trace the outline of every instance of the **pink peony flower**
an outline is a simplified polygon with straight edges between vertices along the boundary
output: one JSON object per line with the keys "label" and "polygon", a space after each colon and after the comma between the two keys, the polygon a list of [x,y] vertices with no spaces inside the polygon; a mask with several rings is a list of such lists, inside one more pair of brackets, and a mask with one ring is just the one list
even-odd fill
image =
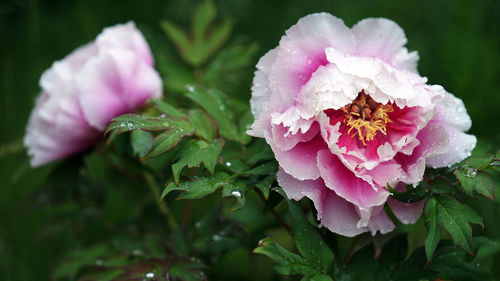
{"label": "pink peony flower", "polygon": [[77,49],[62,60],[54,62],[52,66],[41,75],[40,84],[42,90],[31,113],[24,138],[24,143],[28,150],[32,166],[38,166],[46,163],[84,150],[92,146],[99,138],[112,118],[125,113],[133,111],[143,105],[147,99],[160,97],[162,93],[162,83],[158,73],[154,70],[152,54],[142,34],[136,28],[134,22],[129,22],[104,29],[95,40]]}
{"label": "pink peony flower", "polygon": [[270,145],[280,166],[278,181],[290,199],[299,200],[305,196],[313,201],[321,224],[333,232],[347,236],[354,236],[367,231],[385,233],[392,231],[395,226],[384,210],[384,205],[388,203],[396,217],[406,224],[415,222],[421,215],[424,202],[408,204],[393,200],[386,188],[387,184],[401,188],[403,184],[417,185],[422,179],[426,166],[437,168],[451,165],[469,156],[476,143],[476,137],[464,133],[472,124],[461,100],[448,93],[440,86],[426,84],[427,79],[418,75],[416,68],[418,57],[417,52],[409,52],[404,46],[407,41],[403,30],[395,23],[386,19],[364,19],[349,29],[342,20],[326,13],[307,15],[288,30],[276,48],[270,51],[258,61],[252,89],[251,107],[255,120],[248,134],[265,138]]}

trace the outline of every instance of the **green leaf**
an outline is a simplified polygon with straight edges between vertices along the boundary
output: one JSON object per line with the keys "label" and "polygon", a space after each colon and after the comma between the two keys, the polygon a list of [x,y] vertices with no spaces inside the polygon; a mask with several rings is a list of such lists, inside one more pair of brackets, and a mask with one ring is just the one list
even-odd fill
{"label": "green leaf", "polygon": [[474,192],[482,195],[494,201],[495,191],[495,186],[490,176],[486,173],[482,171],[478,171],[474,168],[470,167],[463,167],[454,171],[454,174],[459,181],[466,194],[472,197],[474,194]]}
{"label": "green leaf", "polygon": [[224,164],[226,167],[234,173],[242,173],[249,169],[248,165],[240,159],[233,159],[226,161]]}
{"label": "green leaf", "polygon": [[189,86],[188,89],[187,97],[191,99],[205,110],[219,125],[220,135],[230,140],[240,141],[240,137],[239,133],[234,121],[233,114],[230,109],[223,94],[221,92],[214,90],[208,91],[204,91],[198,87],[193,86]]}
{"label": "green leaf", "polygon": [[344,278],[350,281],[380,281],[391,280],[391,272],[389,264],[384,263],[379,261],[375,259],[375,253],[373,245],[369,244],[356,252],[351,259],[343,271],[340,271],[340,276],[344,281]]}
{"label": "green leaf", "polygon": [[472,262],[472,257],[467,253],[451,245],[446,245],[443,247],[439,247],[436,251],[433,261],[429,264],[428,269],[433,271],[440,272],[439,277],[444,280],[471,281],[479,281],[494,280],[489,272],[483,267],[476,263]]}
{"label": "green leaf", "polygon": [[323,240],[321,236],[313,226],[309,222],[296,202],[290,200],[289,203],[290,218],[292,225],[294,239],[299,253],[321,272],[326,273],[329,267],[332,263],[334,259],[333,253]]}
{"label": "green leaf", "polygon": [[414,203],[422,200],[428,195],[426,190],[426,186],[427,184],[423,181],[416,187],[406,185],[403,187],[407,190],[404,192],[400,192],[391,187],[388,183],[387,185],[387,189],[392,193],[391,197],[399,201],[406,203]]}
{"label": "green leaf", "polygon": [[270,190],[271,186],[274,181],[276,177],[275,175],[270,175],[266,177],[257,181],[257,182],[255,185],[262,193],[263,194],[265,199],[267,200],[269,197]]}
{"label": "green leaf", "polygon": [[204,265],[196,260],[191,259],[188,261],[183,261],[175,263],[169,266],[168,270],[168,274],[169,280],[195,281],[204,280],[204,274],[202,270],[204,267]]}
{"label": "green leaf", "polygon": [[472,253],[472,231],[470,223],[478,224],[483,226],[481,217],[470,207],[459,202],[451,196],[445,195],[436,195],[428,200],[425,207],[425,219],[428,230],[428,235],[426,239],[426,254],[428,259],[432,257],[433,251],[436,247],[440,232],[441,226],[445,228],[450,235],[455,244],[459,245],[464,248],[467,252]]}
{"label": "green leaf", "polygon": [[267,213],[271,211],[281,202],[286,198],[280,193],[275,191],[277,190],[275,189],[272,190],[276,192],[271,192],[267,199],[266,203],[263,210],[264,213]]}
{"label": "green leaf", "polygon": [[153,144],[151,148],[144,158],[145,159],[156,157],[164,153],[169,151],[179,144],[184,136],[192,134],[192,132],[181,131],[172,129],[173,130],[168,130],[161,134],[155,137]]}
{"label": "green leaf", "polygon": [[224,181],[228,178],[228,175],[224,173],[218,173],[211,177],[197,177],[190,181],[183,182],[178,185],[174,183],[170,183],[166,186],[161,195],[161,199],[168,195],[171,191],[177,190],[184,191],[177,199],[199,199],[211,194],[220,188],[228,184]]}
{"label": "green leaf", "polygon": [[178,61],[172,56],[177,54],[171,54],[167,51],[163,52],[159,52],[155,54],[156,64],[155,62],[156,67],[160,72],[163,79],[164,85],[168,92],[183,94],[185,92],[186,86],[195,82],[194,74],[191,69],[181,62]]}
{"label": "green leaf", "polygon": [[179,179],[181,170],[186,166],[192,168],[198,166],[203,163],[208,170],[213,174],[217,159],[220,152],[224,144],[224,139],[215,139],[213,142],[209,143],[202,140],[194,141],[189,142],[185,148],[182,151],[181,159],[177,162],[172,165],[172,169],[174,177],[176,183],[179,183]]}
{"label": "green leaf", "polygon": [[306,276],[300,281],[333,281],[333,280],[329,275],[323,274],[316,274],[318,275],[310,276],[312,277]]}
{"label": "green leaf", "polygon": [[250,129],[250,127],[254,120],[253,113],[252,115],[251,111],[246,111],[242,116],[239,121],[239,127],[240,139],[243,144],[248,144],[252,139],[252,137],[245,132]]}
{"label": "green leaf", "polygon": [[231,32],[232,26],[231,22],[228,19],[221,24],[213,28],[213,31],[209,34],[205,40],[197,45],[199,50],[203,50],[203,52],[200,52],[199,65],[203,62],[220,48],[223,44],[228,38]]}
{"label": "green leaf", "polygon": [[493,256],[498,254],[500,251],[500,239],[498,238],[493,239],[495,240],[482,236],[478,237],[474,237],[473,240],[474,244],[477,248],[477,252],[474,261],[485,261]]}
{"label": "green leaf", "polygon": [[170,115],[176,117],[186,117],[186,114],[167,103],[161,100],[157,99],[152,99],[151,102],[153,102],[156,106],[162,113]]}
{"label": "green leaf", "polygon": [[452,182],[447,178],[443,176],[439,176],[434,179],[428,184],[428,187],[431,193],[436,194],[442,194],[447,193],[452,194],[456,194],[458,190],[456,187],[454,187]]}
{"label": "green leaf", "polygon": [[247,148],[248,159],[247,161],[248,163],[253,164],[263,160],[268,160],[275,159],[272,151],[270,147],[266,142],[265,140],[261,139],[255,139]]}
{"label": "green leaf", "polygon": [[231,22],[227,21],[219,25],[211,26],[216,14],[215,6],[209,1],[204,1],[198,5],[194,13],[191,25],[191,34],[189,35],[184,31],[168,21],[162,21],[161,25],[167,35],[173,42],[184,60],[192,66],[197,67],[204,63],[228,38],[232,28]]}
{"label": "green leaf", "polygon": [[161,20],[160,25],[165,32],[169,38],[176,46],[183,58],[189,61],[191,61],[190,57],[190,53],[192,48],[189,40],[189,36],[182,29],[178,27],[166,20]]}
{"label": "green leaf", "polygon": [[194,38],[194,42],[203,42],[206,31],[209,26],[215,18],[216,14],[216,10],[212,2],[206,0],[201,2],[197,7],[194,13],[192,24],[192,31]]}
{"label": "green leaf", "polygon": [[254,253],[261,254],[267,256],[275,261],[276,263],[274,267],[278,273],[285,274],[285,275],[302,274],[308,276],[313,276],[317,275],[321,273],[315,268],[306,260],[300,256],[294,253],[290,252],[274,242],[269,238],[265,238],[259,242],[259,246],[253,250]]}
{"label": "green leaf", "polygon": [[131,140],[131,144],[133,152],[136,155],[140,158],[144,157],[149,150],[150,150],[153,143],[153,135],[149,132],[140,130],[136,130],[131,132],[130,136]]}
{"label": "green leaf", "polygon": [[73,279],[77,273],[79,269],[85,266],[91,265],[95,265],[97,260],[102,257],[108,255],[113,252],[113,248],[107,245],[103,244],[98,244],[84,249],[80,249],[69,253],[66,257],[65,261],[56,268],[53,273],[53,279],[57,279],[68,278]]}
{"label": "green leaf", "polygon": [[222,83],[227,82],[230,77],[240,69],[247,67],[255,63],[253,59],[258,49],[257,44],[253,43],[241,42],[241,40],[237,44],[233,44],[219,51],[214,59],[208,65],[204,73],[204,82],[208,85],[216,85]]}
{"label": "green leaf", "polygon": [[210,116],[207,115],[203,110],[197,109],[193,109],[189,111],[189,118],[195,130],[195,134],[201,138],[205,139],[206,141],[210,142],[216,137],[217,131],[217,127],[214,123]]}
{"label": "green leaf", "polygon": [[242,208],[245,204],[246,200],[245,192],[246,194],[246,187],[245,182],[241,180],[238,180],[233,183],[224,185],[222,193],[224,197],[234,197],[236,200],[236,204],[232,207],[231,207],[230,211],[235,211]]}
{"label": "green leaf", "polygon": [[168,118],[159,116],[160,117],[154,117],[141,115],[131,114],[126,114],[118,117],[114,118],[106,130],[106,134],[111,131],[116,130],[118,134],[139,129],[147,131],[158,131],[167,129],[170,125],[168,121]]}
{"label": "green leaf", "polygon": [[427,229],[427,235],[425,241],[425,249],[426,255],[428,260],[431,260],[434,252],[438,244],[441,233],[441,226],[437,219],[437,200],[433,197],[426,202],[424,213],[425,222]]}
{"label": "green leaf", "polygon": [[253,168],[249,170],[244,172],[244,174],[255,175],[275,175],[278,169],[278,163],[275,161],[270,161]]}
{"label": "green leaf", "polygon": [[487,156],[480,157],[474,156],[467,159],[465,163],[465,167],[471,167],[477,169],[488,166],[494,161],[495,157],[492,155],[485,155]]}

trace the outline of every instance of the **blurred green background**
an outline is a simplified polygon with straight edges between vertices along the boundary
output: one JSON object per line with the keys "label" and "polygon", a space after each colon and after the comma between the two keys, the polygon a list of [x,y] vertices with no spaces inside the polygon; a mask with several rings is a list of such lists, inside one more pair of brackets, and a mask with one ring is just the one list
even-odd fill
{"label": "blurred green background", "polygon": [[[53,61],[62,58],[77,47],[93,39],[104,27],[133,20],[138,24],[155,52],[159,49],[156,44],[163,41],[154,37],[163,36],[159,27],[159,20],[164,19],[187,27],[193,8],[198,1],[190,0],[171,0],[150,1],[114,0],[110,1],[94,0],[79,1],[57,0],[46,1],[28,0],[1,0],[0,5],[0,142],[2,146],[0,152],[0,280],[46,280],[64,249],[59,240],[40,240],[37,230],[49,220],[50,207],[32,209],[30,202],[32,192],[46,175],[47,170],[43,168],[32,171],[13,181],[16,173],[25,165],[26,159],[20,145],[29,113],[39,90],[38,80],[42,72],[49,67]],[[365,17],[386,17],[395,21],[405,30],[410,50],[418,50],[420,56],[419,73],[428,77],[431,84],[439,84],[463,100],[473,121],[471,132],[480,139],[478,150],[485,152],[499,147],[500,141],[499,109],[500,105],[500,1],[493,0],[477,1],[398,0],[372,1],[351,0],[347,1],[321,1],[219,0],[215,2],[219,12],[218,19],[230,19],[234,24],[233,37],[245,36],[249,41],[258,43],[259,51],[255,61],[268,50],[276,46],[284,32],[301,17],[310,13],[323,11],[331,13],[343,19],[349,27]],[[482,212],[486,222],[485,234],[495,238],[500,236],[496,219],[499,215],[498,208],[491,208]],[[251,72],[250,73],[241,88],[245,89],[239,95],[250,97]]]}

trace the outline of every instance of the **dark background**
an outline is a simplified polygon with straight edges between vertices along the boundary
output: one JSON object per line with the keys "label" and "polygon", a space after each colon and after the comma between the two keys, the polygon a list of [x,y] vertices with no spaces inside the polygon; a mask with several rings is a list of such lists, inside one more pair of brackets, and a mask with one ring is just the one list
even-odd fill
{"label": "dark background", "polygon": [[[0,0],[0,143],[2,147],[0,151],[0,273],[9,272],[7,280],[46,280],[54,265],[64,248],[55,239],[50,244],[37,238],[37,229],[47,221],[50,206],[40,209],[30,209],[29,196],[47,172],[43,168],[32,171],[12,181],[27,159],[20,145],[29,113],[39,90],[38,80],[42,72],[50,66],[54,60],[60,59],[77,47],[93,39],[105,27],[133,19],[143,31],[148,41],[155,42],[155,36],[160,36],[159,19],[167,19],[177,24],[187,26],[193,8],[198,1],[188,0],[161,1],[101,0],[71,1],[18,1]],[[473,121],[471,132],[479,137],[478,151],[493,151],[500,143],[499,107],[500,71],[500,1],[491,0],[481,1],[392,0],[380,1],[320,1],[220,0],[215,2],[219,12],[218,19],[231,19],[234,24],[233,37],[246,36],[250,42],[257,42],[260,48],[255,60],[277,44],[287,28],[296,23],[299,18],[310,13],[324,11],[341,17],[349,27],[365,17],[386,17],[395,21],[405,30],[410,50],[418,50],[420,56],[419,71],[422,76],[428,76],[430,84],[440,84],[448,91],[462,98]],[[485,232],[492,237],[500,236],[493,233],[495,228],[486,226]],[[499,215],[496,207],[490,219],[493,223]],[[249,96],[250,90],[238,94]],[[246,82],[249,89],[251,74]],[[153,51],[158,49],[152,44]]]}

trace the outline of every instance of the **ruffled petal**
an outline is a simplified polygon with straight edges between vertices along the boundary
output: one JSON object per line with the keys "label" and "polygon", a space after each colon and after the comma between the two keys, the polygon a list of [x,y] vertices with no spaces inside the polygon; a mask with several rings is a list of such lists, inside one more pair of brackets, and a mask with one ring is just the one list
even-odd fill
{"label": "ruffled petal", "polygon": [[362,209],[368,210],[372,207],[384,204],[390,192],[381,187],[377,189],[364,180],[355,176],[349,169],[345,167],[342,163],[336,156],[331,154],[329,150],[320,150],[317,158],[319,171],[322,178],[325,182],[326,186],[334,191],[341,197]]}
{"label": "ruffled petal", "polygon": [[369,230],[365,227],[359,228],[357,224],[360,218],[355,206],[340,197],[326,187],[321,179],[315,180],[299,180],[288,174],[281,169],[278,173],[278,182],[290,199],[299,200],[305,196],[312,200],[317,211],[317,216],[323,226],[327,228],[331,231],[342,235],[352,237]]}
{"label": "ruffled petal", "polygon": [[444,153],[439,154],[435,153],[427,159],[427,165],[428,165],[434,168],[446,167],[459,162],[470,156],[476,144],[477,140],[475,136],[463,133],[471,127],[471,120],[462,101],[458,98],[447,92],[445,97],[435,109],[435,114],[431,122],[433,126],[441,126],[448,136],[447,141],[448,146]]}
{"label": "ruffled petal", "polygon": [[43,91],[50,96],[57,95],[65,95],[74,92],[74,87],[73,82],[74,76],[78,74],[87,61],[98,55],[98,50],[93,41],[92,42],[78,48],[61,60],[54,62],[50,68],[45,71],[41,76],[39,84]]}
{"label": "ruffled petal", "polygon": [[338,49],[347,51],[353,48],[355,43],[355,39],[349,28],[346,27],[342,20],[327,13],[318,13],[306,16],[300,19],[297,24],[288,29],[280,41],[277,53],[277,58],[272,68],[270,76],[270,86],[273,90],[273,95],[285,105],[291,105],[300,89],[310,78],[320,65],[326,65],[328,62],[324,50],[328,47],[333,47]]}
{"label": "ruffled petal", "polygon": [[131,51],[141,58],[148,66],[153,66],[153,57],[149,47],[143,35],[136,27],[134,22],[129,22],[125,24],[121,24],[105,28],[98,36],[95,42],[100,51],[106,52],[110,49],[119,49]]}
{"label": "ruffled petal", "polygon": [[28,154],[31,158],[30,163],[32,167],[36,167],[52,161],[63,158],[74,153],[82,151],[88,148],[98,139],[99,135],[97,131],[88,125],[81,111],[76,97],[69,94],[51,97],[44,92],[38,97],[36,105],[30,116],[23,141],[28,150]]}
{"label": "ruffled petal", "polygon": [[328,61],[336,66],[342,73],[353,76],[366,81],[367,85],[364,89],[375,101],[384,104],[391,102],[395,102],[400,108],[417,106],[426,107],[433,106],[435,102],[442,98],[445,92],[441,86],[437,85],[426,85],[427,79],[416,74],[405,70],[396,68],[377,57],[364,57],[349,55],[337,49],[331,48],[327,48],[326,53]]}
{"label": "ruffled petal", "polygon": [[90,125],[103,132],[112,118],[134,110],[141,105],[149,98],[161,97],[162,86],[161,80],[155,71],[132,52],[114,49],[112,52],[101,53],[100,56],[88,62],[75,81],[80,93],[80,100],[84,114]]}
{"label": "ruffled petal", "polygon": [[264,110],[264,105],[269,99],[271,94],[271,90],[269,88],[269,76],[271,68],[275,61],[277,56],[277,50],[273,49],[266,53],[259,61],[256,66],[257,70],[255,71],[255,75],[253,80],[252,91],[252,95],[250,101],[251,109],[255,119],[260,119],[261,114]]}
{"label": "ruffled petal", "polygon": [[289,150],[294,147],[300,142],[307,142],[311,140],[318,135],[319,131],[319,126],[317,123],[313,123],[309,129],[305,132],[297,132],[296,134],[292,134],[288,133],[289,129],[285,127],[281,124],[272,126],[272,136],[278,149],[285,151]]}
{"label": "ruffled petal", "polygon": [[317,152],[326,148],[326,146],[319,135],[309,142],[301,142],[291,149],[286,151],[281,151],[276,145],[273,139],[267,137],[267,140],[270,145],[281,168],[287,173],[292,175],[299,180],[312,180],[317,179],[320,175],[316,162]]}
{"label": "ruffled petal", "polygon": [[404,203],[394,199],[388,197],[388,203],[392,211],[398,220],[405,224],[413,224],[419,219],[422,214],[425,203],[425,199],[414,203]]}
{"label": "ruffled petal", "polygon": [[381,234],[385,234],[390,232],[394,230],[395,226],[393,222],[387,215],[383,209],[375,215],[371,217],[368,226],[373,237],[375,235],[377,231],[381,233]]}
{"label": "ruffled petal", "polygon": [[392,21],[384,18],[368,18],[362,20],[355,25],[351,29],[357,40],[356,54],[363,56],[376,57],[381,59],[393,65],[415,73],[417,72],[417,66],[418,56],[417,52],[409,52],[404,46],[407,42],[407,40],[403,30],[399,25]]}

